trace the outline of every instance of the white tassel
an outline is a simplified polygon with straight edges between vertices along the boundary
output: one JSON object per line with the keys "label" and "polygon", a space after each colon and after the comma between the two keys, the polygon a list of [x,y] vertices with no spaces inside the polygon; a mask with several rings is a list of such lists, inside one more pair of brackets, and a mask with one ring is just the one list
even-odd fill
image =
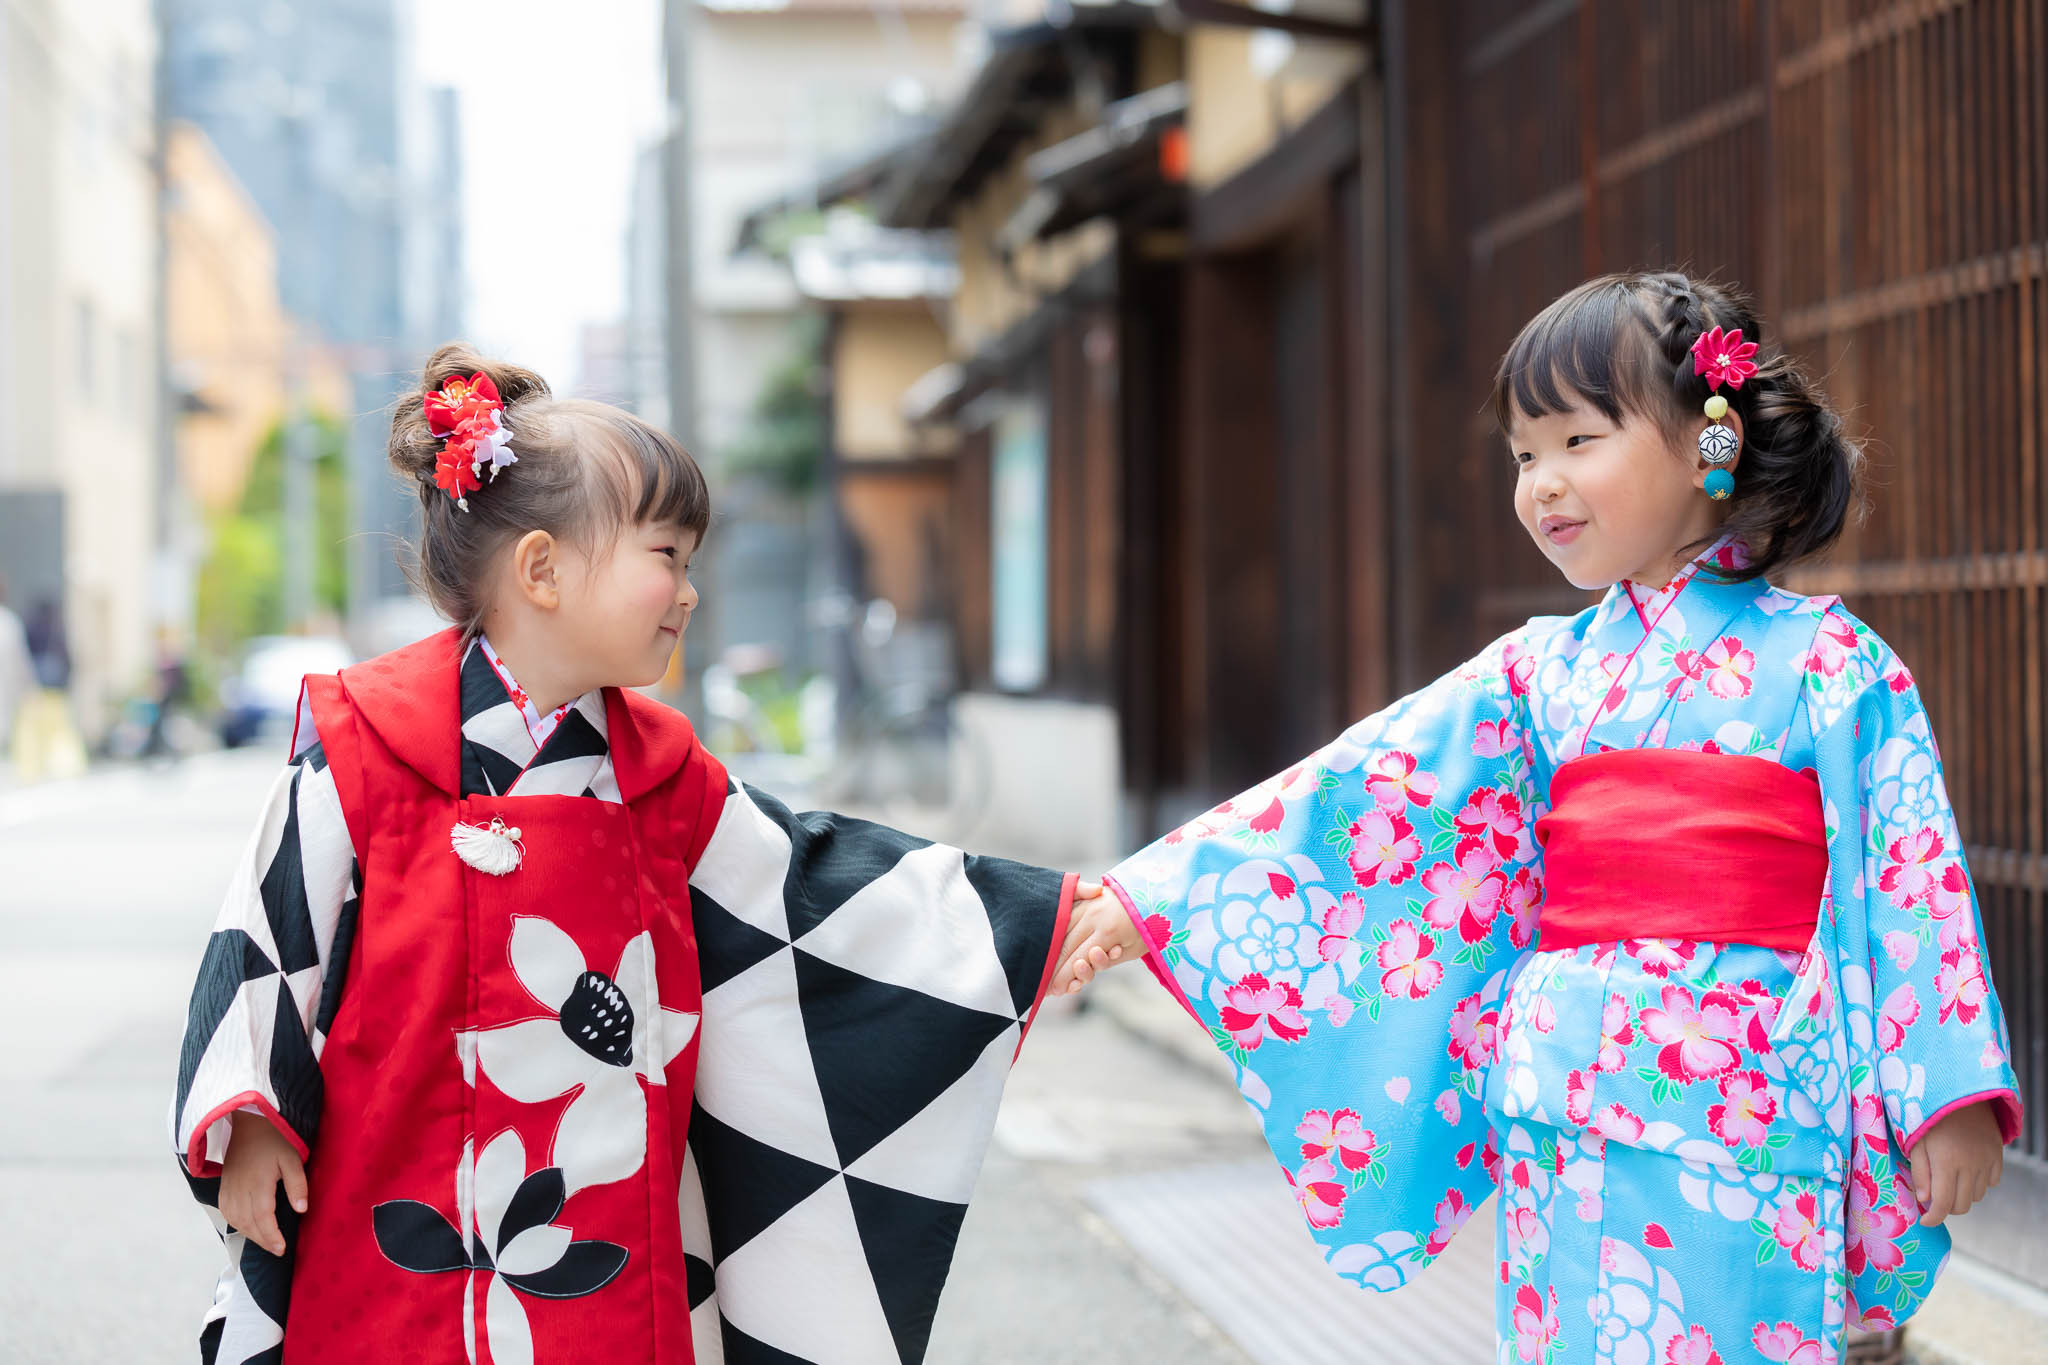
{"label": "white tassel", "polygon": [[516,827],[507,827],[502,818],[494,817],[488,827],[458,823],[451,829],[451,844],[454,851],[466,864],[488,875],[503,876],[515,871],[523,861],[523,846],[520,842],[521,831]]}

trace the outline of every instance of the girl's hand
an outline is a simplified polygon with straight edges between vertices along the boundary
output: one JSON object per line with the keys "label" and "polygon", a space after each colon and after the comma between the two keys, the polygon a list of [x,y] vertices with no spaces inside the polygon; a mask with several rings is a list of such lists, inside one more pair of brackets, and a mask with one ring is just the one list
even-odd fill
{"label": "girl's hand", "polygon": [[1059,966],[1050,990],[1054,994],[1071,994],[1092,980],[1096,972],[1115,964],[1141,957],[1146,946],[1120,899],[1096,883],[1083,883],[1079,888]]}
{"label": "girl's hand", "polygon": [[255,1113],[238,1112],[231,1116],[231,1135],[222,1170],[218,1207],[230,1226],[278,1257],[285,1254],[287,1244],[275,1216],[276,1187],[281,1180],[294,1209],[303,1214],[308,1206],[308,1189],[303,1165],[295,1148],[264,1116]]}
{"label": "girl's hand", "polygon": [[1923,1209],[1922,1226],[1939,1226],[1949,1214],[1963,1214],[2001,1180],[2003,1140],[1991,1103],[1978,1102],[1952,1112],[1934,1123],[1908,1155],[1914,1191]]}

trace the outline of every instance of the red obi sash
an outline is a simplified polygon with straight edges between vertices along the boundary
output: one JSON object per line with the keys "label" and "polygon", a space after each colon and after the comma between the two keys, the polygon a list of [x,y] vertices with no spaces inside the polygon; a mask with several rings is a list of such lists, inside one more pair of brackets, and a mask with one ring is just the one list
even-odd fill
{"label": "red obi sash", "polygon": [[1818,781],[1765,758],[1650,748],[1607,751],[1567,761],[1552,778],[1550,812],[1537,822],[1536,835],[1544,850],[1545,897],[1540,914],[1540,946],[1544,951],[1654,937],[1805,950],[1814,934],[1829,867]]}

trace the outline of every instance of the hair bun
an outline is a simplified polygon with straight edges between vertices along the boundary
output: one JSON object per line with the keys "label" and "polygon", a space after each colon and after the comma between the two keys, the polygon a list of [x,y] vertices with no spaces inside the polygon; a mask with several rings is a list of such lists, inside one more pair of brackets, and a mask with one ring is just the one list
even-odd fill
{"label": "hair bun", "polygon": [[395,410],[387,451],[389,463],[402,474],[433,489],[442,440],[433,434],[424,412],[425,394],[438,391],[449,378],[481,373],[491,378],[508,413],[521,399],[551,394],[547,384],[538,374],[526,368],[488,359],[468,343],[458,341],[442,345],[427,360],[417,387],[400,398]]}

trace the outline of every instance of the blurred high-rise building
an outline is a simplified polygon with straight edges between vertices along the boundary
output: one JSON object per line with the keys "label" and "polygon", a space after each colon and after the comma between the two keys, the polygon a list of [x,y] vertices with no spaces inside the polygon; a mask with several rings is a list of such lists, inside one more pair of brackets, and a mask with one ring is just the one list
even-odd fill
{"label": "blurred high-rise building", "polygon": [[[461,330],[459,167],[454,92],[419,92],[409,80],[407,7],[398,0],[326,0],[320,5],[281,4],[273,0],[164,0],[168,112],[201,128],[271,223],[276,239],[279,291],[285,310],[340,352],[350,376],[350,453],[356,525],[350,576],[356,608],[407,591],[391,545],[412,524],[412,496],[387,475],[383,454],[388,407],[422,347]],[[430,177],[443,193],[419,193]]]}

